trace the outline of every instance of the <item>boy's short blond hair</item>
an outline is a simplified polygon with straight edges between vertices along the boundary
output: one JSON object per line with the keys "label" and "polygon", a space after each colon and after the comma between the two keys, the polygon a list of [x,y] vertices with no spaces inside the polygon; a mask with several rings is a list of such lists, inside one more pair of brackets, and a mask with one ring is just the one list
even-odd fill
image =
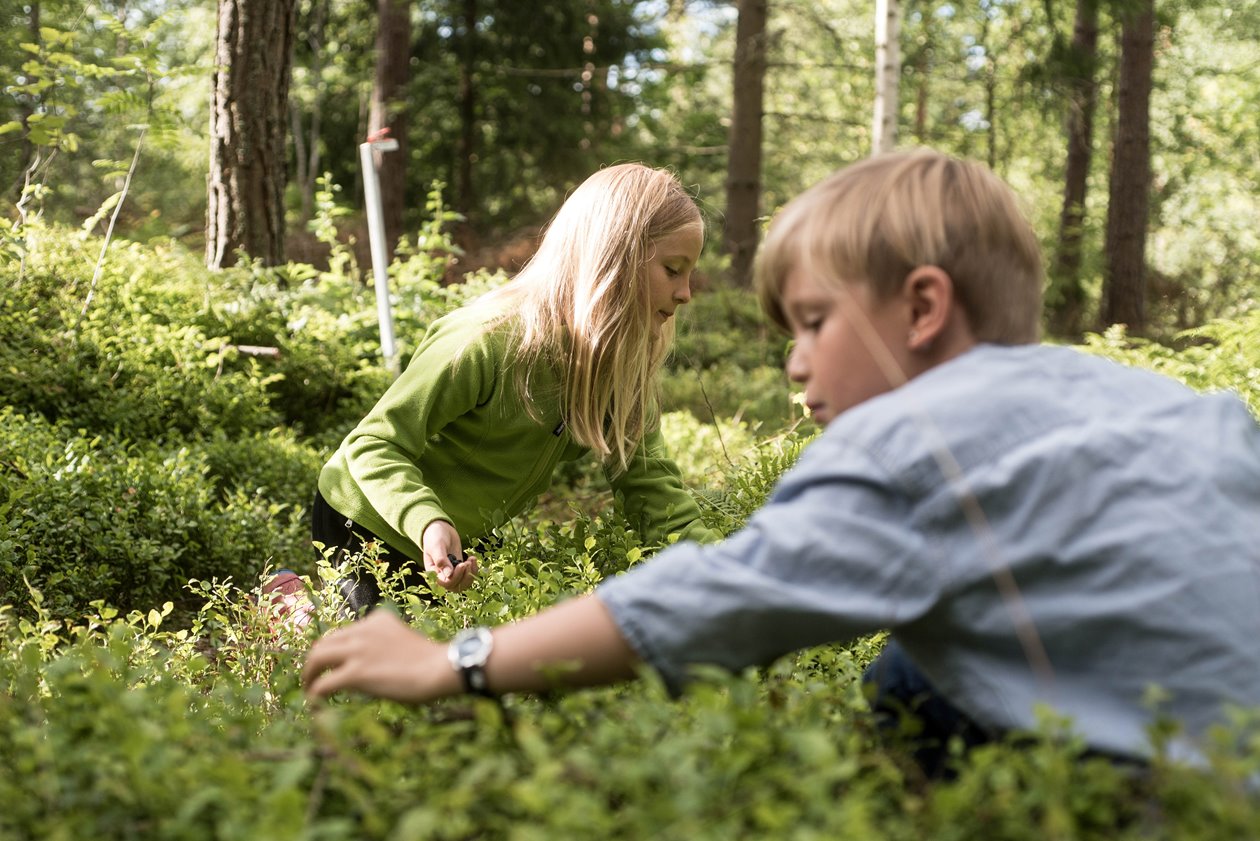
{"label": "boy's short blond hair", "polygon": [[1033,343],[1039,339],[1044,269],[1037,240],[1011,189],[985,166],[927,150],[882,154],[835,172],[788,203],[773,220],[755,266],[756,285],[764,310],[781,327],[788,329],[782,308],[782,288],[788,273],[800,266],[824,283],[867,282],[880,300],[895,294],[910,271],[924,265],[938,266],[951,276],[957,300],[977,341],[1005,344]]}

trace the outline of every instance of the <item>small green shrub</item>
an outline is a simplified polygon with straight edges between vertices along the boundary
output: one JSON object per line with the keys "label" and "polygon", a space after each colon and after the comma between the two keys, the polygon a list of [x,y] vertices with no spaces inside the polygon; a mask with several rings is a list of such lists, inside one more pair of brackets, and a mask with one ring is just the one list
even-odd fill
{"label": "small green shrub", "polygon": [[0,591],[6,604],[24,604],[28,584],[43,591],[47,610],[56,617],[77,617],[96,599],[125,609],[172,600],[179,601],[189,578],[231,576],[244,581],[258,574],[270,558],[290,563],[309,558],[303,508],[243,491],[216,489],[205,455],[188,449],[124,443],[93,436],[0,406],[0,531]]}

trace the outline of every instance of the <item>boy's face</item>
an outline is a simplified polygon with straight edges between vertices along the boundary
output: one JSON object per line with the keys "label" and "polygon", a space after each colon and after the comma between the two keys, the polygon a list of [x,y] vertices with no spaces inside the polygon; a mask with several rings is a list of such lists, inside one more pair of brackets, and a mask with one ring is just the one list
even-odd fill
{"label": "boy's face", "polygon": [[783,286],[782,307],[795,341],[786,369],[789,378],[805,386],[805,399],[812,415],[824,426],[849,409],[888,391],[904,380],[909,367],[907,335],[910,328],[908,308],[897,295],[886,301],[876,301],[869,285],[863,282],[844,283],[838,286],[821,284],[810,271],[799,266],[790,271]]}

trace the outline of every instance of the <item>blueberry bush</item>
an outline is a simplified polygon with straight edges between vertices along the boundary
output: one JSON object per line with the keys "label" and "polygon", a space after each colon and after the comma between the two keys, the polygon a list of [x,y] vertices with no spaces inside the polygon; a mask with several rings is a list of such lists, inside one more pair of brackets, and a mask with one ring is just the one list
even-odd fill
{"label": "blueberry bush", "polygon": [[[99,241],[35,224],[22,233],[23,262],[0,267],[0,567],[0,839],[558,839],[1238,839],[1260,837],[1260,716],[1243,712],[1213,736],[1207,768],[1189,769],[1162,758],[1175,722],[1151,732],[1154,763],[1140,771],[1087,756],[1063,722],[1051,720],[1019,745],[998,743],[968,754],[951,781],[926,781],[905,753],[876,739],[859,678],[884,641],[881,636],[807,650],[742,675],[706,671],[682,697],[672,698],[651,674],[632,684],[567,695],[452,700],[422,709],[352,697],[308,705],[299,691],[298,670],[310,636],[338,623],[333,581],[345,571],[318,561],[307,540],[306,511],[318,466],[389,380],[377,358],[373,299],[347,272],[294,265],[271,271],[249,266],[211,275],[173,243],[115,245],[88,309],[83,306]],[[756,509],[816,430],[792,401],[780,372],[786,342],[763,327],[750,297],[727,291],[699,295],[680,326],[679,349],[663,388],[666,430],[710,526],[732,532]],[[424,598],[368,557],[352,559],[362,574],[378,576],[393,610],[438,639],[474,624],[507,622],[589,589],[656,552],[613,509],[594,464],[568,465],[539,509],[500,528],[473,590]],[[1199,388],[1233,388],[1260,412],[1260,320],[1210,324],[1167,348],[1112,333],[1089,338],[1086,349],[1168,372]],[[502,278],[479,274],[462,286],[441,286],[442,250],[427,240],[394,264],[396,320],[405,351],[430,320]],[[274,626],[258,583],[282,565],[302,572],[318,608],[305,632]]]}

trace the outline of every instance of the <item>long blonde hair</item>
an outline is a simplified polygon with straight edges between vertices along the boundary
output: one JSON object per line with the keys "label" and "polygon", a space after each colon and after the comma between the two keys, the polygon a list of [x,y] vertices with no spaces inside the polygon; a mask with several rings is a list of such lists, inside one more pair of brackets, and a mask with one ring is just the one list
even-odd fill
{"label": "long blonde hair", "polygon": [[517,387],[534,417],[536,402],[555,396],[534,394],[534,375],[540,365],[551,366],[559,378],[563,418],[573,439],[623,470],[643,435],[655,423],[658,376],[673,337],[672,320],[658,329],[654,324],[647,270],[656,242],[688,226],[703,227],[698,205],[671,173],[639,164],[620,164],[595,172],[572,193],[548,225],[537,252],[510,282],[469,305],[487,311],[487,324],[509,328]]}

